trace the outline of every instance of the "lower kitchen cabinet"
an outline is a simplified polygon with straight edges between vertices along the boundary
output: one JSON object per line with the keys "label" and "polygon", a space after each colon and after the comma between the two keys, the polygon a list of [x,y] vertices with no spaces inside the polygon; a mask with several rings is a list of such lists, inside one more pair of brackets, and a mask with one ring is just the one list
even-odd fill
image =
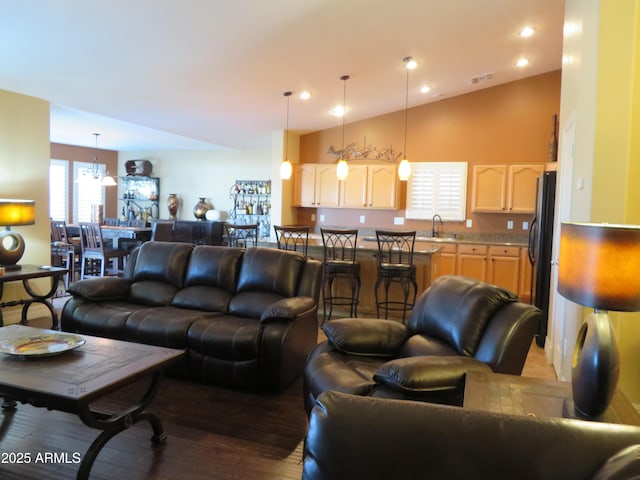
{"label": "lower kitchen cabinet", "polygon": [[488,273],[487,280],[488,282],[508,289],[517,294],[519,293],[520,271],[520,247],[516,246],[505,246],[491,245],[488,250]]}
{"label": "lower kitchen cabinet", "polygon": [[458,244],[457,249],[457,253],[456,274],[484,281],[487,279],[487,267],[488,245],[468,244]]}

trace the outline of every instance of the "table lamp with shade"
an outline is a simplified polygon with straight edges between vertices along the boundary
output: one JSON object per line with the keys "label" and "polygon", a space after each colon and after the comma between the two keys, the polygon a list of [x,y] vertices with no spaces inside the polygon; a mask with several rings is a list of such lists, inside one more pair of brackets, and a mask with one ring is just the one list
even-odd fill
{"label": "table lamp with shade", "polygon": [[558,292],[567,299],[584,306],[594,308],[594,312],[584,321],[579,330],[572,360],[572,378],[573,406],[575,415],[587,419],[599,418],[606,410],[616,389],[619,372],[619,358],[614,334],[607,311],[640,311],[640,225],[624,225],[566,222],[561,224],[558,281]]}
{"label": "table lamp with shade", "polygon": [[23,237],[18,233],[9,228],[15,226],[31,225],[35,223],[35,201],[31,200],[9,199],[0,199],[0,226],[5,226],[7,230],[0,232],[0,266],[7,270],[19,270],[21,267],[18,263],[24,253],[25,245]]}

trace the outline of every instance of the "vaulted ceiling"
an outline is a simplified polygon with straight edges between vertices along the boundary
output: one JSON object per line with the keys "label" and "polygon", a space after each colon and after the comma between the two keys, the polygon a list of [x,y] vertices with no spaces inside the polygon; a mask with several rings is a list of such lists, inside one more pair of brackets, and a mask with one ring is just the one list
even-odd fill
{"label": "vaulted ceiling", "polygon": [[[346,123],[404,109],[406,73],[402,59],[409,55],[420,63],[409,75],[409,107],[422,104],[561,68],[564,1],[558,0],[111,0],[107,2],[67,0],[0,0],[0,88],[46,99],[52,103],[51,141],[59,143],[94,146],[93,132],[101,132],[100,147],[118,150],[252,148],[266,145],[273,131],[284,129],[287,104],[282,92],[293,91],[290,101],[290,129],[300,131],[311,131],[339,125],[342,121],[329,113],[343,98],[342,75],[348,75]],[[524,39],[518,34],[525,25],[535,28],[534,35]],[[530,64],[520,69],[514,64],[521,57],[527,57]],[[306,89],[312,97],[304,102],[297,95]],[[430,93],[418,92],[422,85],[430,85]],[[472,77],[490,76],[473,84]]]}

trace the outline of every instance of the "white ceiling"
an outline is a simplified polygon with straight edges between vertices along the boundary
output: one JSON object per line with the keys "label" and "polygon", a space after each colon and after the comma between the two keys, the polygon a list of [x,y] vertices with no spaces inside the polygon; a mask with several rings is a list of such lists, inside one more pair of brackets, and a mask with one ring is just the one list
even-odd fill
{"label": "white ceiling", "polygon": [[[51,142],[95,146],[94,132],[101,133],[99,147],[117,150],[251,148],[267,145],[273,131],[284,129],[286,114],[285,90],[293,90],[290,107],[290,130],[311,131],[340,125],[342,121],[330,115],[331,108],[342,103],[344,85],[339,77],[348,74],[346,123],[404,109],[406,76],[402,61],[408,55],[419,61],[419,67],[410,74],[409,106],[414,106],[561,68],[564,0],[55,0],[0,0],[0,88],[46,99],[52,103]],[[524,25],[534,26],[536,35],[525,40],[517,35]],[[494,72],[493,80],[471,85],[470,77]],[[521,70],[513,65],[520,56],[529,57],[530,64]],[[312,92],[312,98],[304,102],[294,95],[305,89]],[[417,91],[424,84],[432,85],[432,92],[425,95]]]}

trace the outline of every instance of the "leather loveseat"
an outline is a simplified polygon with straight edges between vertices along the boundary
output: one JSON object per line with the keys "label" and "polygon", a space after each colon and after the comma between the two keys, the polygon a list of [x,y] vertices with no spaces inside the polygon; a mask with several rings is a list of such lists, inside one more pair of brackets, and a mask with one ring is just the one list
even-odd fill
{"label": "leather loveseat", "polygon": [[304,446],[303,480],[349,480],[353,479],[382,480],[444,479],[451,480],[626,480],[640,477],[640,428],[636,427],[558,418],[536,418],[468,410],[458,407],[419,402],[356,396],[337,392],[328,392],[321,395],[311,413],[308,431]]}
{"label": "leather loveseat", "polygon": [[304,393],[305,407],[308,413],[314,404],[316,397],[325,391],[332,390],[358,395],[419,400],[457,405],[462,405],[465,373],[471,369],[520,375],[540,319],[540,310],[533,306],[519,301],[515,294],[500,287],[461,276],[449,275],[439,277],[418,299],[406,324],[391,320],[360,318],[337,319],[326,322],[322,328],[329,339],[319,344],[310,352],[304,372]]}
{"label": "leather loveseat", "polygon": [[70,285],[68,292],[72,297],[64,306],[61,316],[62,330],[186,350],[183,361],[172,368],[171,373],[186,375],[215,384],[258,390],[280,391],[301,374],[307,354],[317,342],[317,309],[322,269],[321,263],[296,253],[258,247],[246,249],[167,242],[147,242],[130,254],[124,276],[81,280]]}

